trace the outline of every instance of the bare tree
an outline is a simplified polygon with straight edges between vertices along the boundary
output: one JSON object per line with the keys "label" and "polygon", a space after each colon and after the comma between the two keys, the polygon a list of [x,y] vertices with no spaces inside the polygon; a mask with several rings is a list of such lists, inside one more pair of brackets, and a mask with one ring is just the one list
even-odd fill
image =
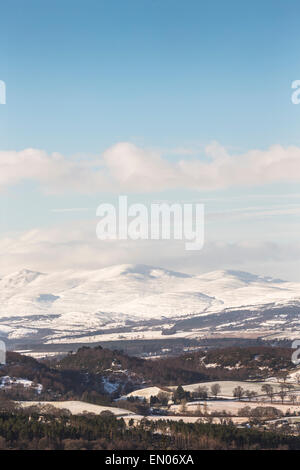
{"label": "bare tree", "polygon": [[199,386],[194,392],[193,394],[194,398],[207,399],[208,395],[208,388],[205,386]]}
{"label": "bare tree", "polygon": [[287,394],[286,388],[284,384],[281,384],[279,393],[277,394],[280,396],[282,403],[282,405]]}
{"label": "bare tree", "polygon": [[221,391],[221,388],[219,384],[218,383],[211,385],[211,392],[214,397],[217,398],[217,397]]}
{"label": "bare tree", "polygon": [[167,406],[168,405],[169,397],[168,393],[164,392],[159,392],[157,396],[157,398],[159,401],[163,406]]}
{"label": "bare tree", "polygon": [[294,406],[297,400],[297,395],[293,394],[292,393],[289,397],[289,399]]}
{"label": "bare tree", "polygon": [[245,391],[241,386],[237,386],[233,391],[233,396],[237,398],[238,398],[239,402],[244,395],[245,393]]}
{"label": "bare tree", "polygon": [[187,403],[185,399],[183,399],[181,403],[180,411],[182,414],[186,414],[187,410]]}
{"label": "bare tree", "polygon": [[253,394],[252,396],[252,391],[247,389],[246,391],[245,389],[245,393],[244,393],[246,397],[247,397],[249,401],[251,401]]}
{"label": "bare tree", "polygon": [[273,387],[269,384],[263,384],[261,388],[262,392],[265,393],[270,399],[272,404],[273,401],[274,391]]}

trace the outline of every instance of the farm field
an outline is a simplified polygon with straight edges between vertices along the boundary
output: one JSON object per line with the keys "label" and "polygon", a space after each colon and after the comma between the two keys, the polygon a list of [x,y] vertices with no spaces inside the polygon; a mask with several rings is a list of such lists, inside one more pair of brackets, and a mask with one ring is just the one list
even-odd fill
{"label": "farm field", "polygon": [[[244,389],[255,391],[258,395],[262,394],[261,387],[268,382],[259,382],[237,381],[213,381],[211,382],[205,382],[197,383],[193,384],[183,385],[184,390],[192,393],[196,391],[200,387],[204,387],[204,386],[208,388],[208,393],[210,396],[210,388],[215,384],[219,384],[221,388],[221,393],[220,391],[219,397],[224,398],[233,398],[233,392],[236,387],[240,386]],[[128,394],[127,397],[140,397],[149,400],[151,396],[157,396],[160,392],[169,393],[171,394],[175,389],[176,391],[177,386],[170,386],[163,389],[159,387],[153,386],[155,387],[149,387],[136,390]],[[279,391],[280,384],[275,382],[270,383],[275,391]]]}
{"label": "farm field", "polygon": [[[151,421],[168,420],[177,422],[182,421],[187,423],[204,422],[206,421],[205,417],[171,415],[159,416],[144,416],[135,414],[125,409],[95,405],[79,401],[50,402],[20,402],[22,407],[39,406],[43,407],[49,405],[59,409],[67,409],[74,415],[88,412],[98,414],[104,411],[110,411],[118,418],[123,418],[127,423],[132,419],[136,422],[146,419]],[[244,417],[234,417],[232,421],[236,424],[241,424],[248,421],[248,419]],[[213,423],[218,424],[221,422],[221,418],[215,416],[212,421]],[[180,406],[171,407],[170,411],[179,412]],[[194,407],[195,409],[188,410],[192,412],[198,408]]]}
{"label": "farm field", "polygon": [[[219,396],[226,398],[232,398],[234,389],[238,386],[242,387],[243,389],[253,391],[259,394],[262,394],[261,387],[267,383],[265,382],[259,382],[237,381],[215,381],[211,382],[205,382],[187,385],[183,385],[184,390],[187,391],[192,392],[196,391],[198,387],[206,386],[208,388],[208,392],[210,395],[210,388],[215,384],[220,384],[221,390]],[[272,382],[271,384],[274,390],[275,391],[279,390],[280,384],[276,382]],[[169,387],[173,390],[178,387]]]}
{"label": "farm field", "polygon": [[[149,401],[152,395],[153,396],[157,396],[161,392],[170,394],[170,398],[173,392],[173,387],[168,387],[162,388],[154,386],[153,387],[149,387],[141,389],[136,390],[125,396],[128,397],[137,397],[144,398]],[[166,391],[169,390],[171,391]]]}
{"label": "farm field", "polygon": [[[213,400],[211,401],[207,401],[205,406],[208,414],[211,414],[217,412],[221,412],[225,410],[226,412],[236,416],[241,408],[247,407],[254,408],[270,406],[274,407],[280,410],[285,413],[288,409],[291,413],[296,412],[300,412],[300,405],[296,405],[276,403],[271,404],[269,401],[265,403],[259,402],[238,401],[218,400]],[[201,410],[204,410],[203,401],[199,402],[191,402],[186,404],[186,412],[191,413],[196,412],[199,408],[199,404]],[[182,408],[182,405],[171,405],[169,411],[176,414],[180,412]]]}
{"label": "farm field", "polygon": [[118,417],[134,414],[125,409],[98,405],[88,403],[80,401],[63,401],[59,402],[49,401],[23,401],[18,403],[23,407],[38,406],[42,407],[49,405],[59,409],[66,409],[70,411],[73,415],[80,414],[86,412],[97,414],[99,414],[105,411],[109,411]]}

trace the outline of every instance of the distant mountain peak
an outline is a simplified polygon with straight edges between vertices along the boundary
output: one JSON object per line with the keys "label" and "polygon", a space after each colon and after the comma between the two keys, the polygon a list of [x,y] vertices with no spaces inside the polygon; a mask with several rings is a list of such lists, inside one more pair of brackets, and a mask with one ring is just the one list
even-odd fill
{"label": "distant mountain peak", "polygon": [[[99,338],[109,329],[129,327],[137,328],[147,322],[146,338],[150,339],[160,332],[154,328],[159,324],[170,324],[179,320],[207,317],[216,314],[221,321],[224,313],[224,328],[238,329],[240,319],[229,312],[230,309],[258,310],[265,306],[280,305],[280,314],[287,315],[287,306],[298,314],[300,285],[236,270],[222,270],[199,275],[190,275],[158,267],[141,264],[122,264],[94,270],[78,270],[60,271],[44,274],[25,268],[0,279],[0,333],[12,340],[37,336],[40,342],[41,335],[47,335],[47,340],[64,341],[64,337],[92,335]],[[279,316],[272,324],[272,313],[266,319],[266,327],[270,325],[269,329],[280,328],[285,320]],[[250,323],[242,323],[248,328],[254,320],[246,316]],[[136,336],[141,334],[136,330]],[[119,333],[114,337],[118,339]]]}
{"label": "distant mountain peak", "polygon": [[30,270],[25,268],[5,276],[1,279],[0,284],[2,287],[11,286],[17,286],[24,285],[33,281],[40,276],[44,275],[43,274],[39,272]]}
{"label": "distant mountain peak", "polygon": [[246,282],[254,282],[258,281],[265,282],[273,282],[271,283],[278,282],[287,282],[285,281],[280,279],[276,279],[269,276],[265,276],[253,274],[248,272],[236,270],[227,270],[226,272],[230,275],[231,275],[245,281]]}
{"label": "distant mountain peak", "polygon": [[271,277],[259,275],[239,270],[233,270],[230,269],[226,270],[218,270],[203,274],[198,277],[205,278],[210,280],[217,279],[222,279],[224,280],[228,278],[233,278],[239,281],[243,282],[247,284],[256,282],[267,283],[282,283],[287,282],[280,279],[276,279]]}
{"label": "distant mountain peak", "polygon": [[114,276],[133,275],[149,277],[153,277],[154,278],[166,276],[185,278],[191,277],[190,275],[179,272],[174,271],[159,267],[149,265],[141,264],[121,264],[107,267],[100,269],[99,272],[105,274],[109,276]]}

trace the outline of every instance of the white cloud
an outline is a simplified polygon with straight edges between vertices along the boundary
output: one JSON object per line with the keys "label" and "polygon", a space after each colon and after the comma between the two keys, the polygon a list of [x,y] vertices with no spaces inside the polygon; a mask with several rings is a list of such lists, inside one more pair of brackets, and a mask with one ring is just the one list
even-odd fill
{"label": "white cloud", "polygon": [[[0,152],[0,190],[25,181],[33,181],[44,191],[55,193],[59,192],[94,193],[105,191],[120,193],[138,192],[142,193],[177,188],[205,190],[219,189],[234,186],[251,186],[277,182],[295,182],[300,180],[300,147],[273,146],[267,150],[254,150],[238,155],[232,155],[215,142],[206,147],[204,159],[196,158],[191,151],[182,151],[182,158],[178,160],[178,149],[173,149],[174,160],[165,158],[162,151],[141,148],[131,143],[121,142],[107,149],[101,156],[87,159],[68,158],[56,153],[50,155],[41,150],[29,149],[22,151]],[[248,230],[244,222],[248,219],[265,220],[277,216],[300,216],[297,204],[281,204],[270,207],[266,205],[224,210],[208,214],[207,220],[212,226],[215,220],[225,218],[237,219],[246,230],[236,235],[247,240],[230,242],[206,241],[203,251],[188,253],[184,250],[184,242],[164,241],[119,241],[101,242],[95,237],[96,220],[84,220],[46,229],[35,229],[0,239],[0,264],[2,273],[24,268],[43,271],[52,271],[68,269],[92,269],[120,263],[138,263],[156,265],[172,269],[196,273],[229,268],[256,272],[262,274],[299,280],[300,244],[293,241],[289,244],[266,242],[266,236],[259,242],[250,242],[249,236],[255,232],[250,225]],[[227,240],[231,240],[234,229],[228,225],[220,229],[210,228],[210,235],[218,233],[225,240],[225,227],[231,232]],[[53,208],[54,212],[79,212],[89,211],[87,207],[78,208],[75,204],[69,208]],[[281,232],[277,240],[291,240],[296,238],[289,236],[283,237]],[[253,194],[254,198],[271,196]],[[268,224],[267,229],[273,230],[273,225]],[[270,238],[275,238],[272,232]]]}
{"label": "white cloud", "polygon": [[184,250],[184,242],[178,241],[134,241],[130,240],[118,241],[99,241],[96,237],[94,220],[88,221],[84,220],[61,225],[56,227],[31,230],[23,233],[9,235],[5,238],[0,239],[0,255],[1,275],[24,268],[46,272],[70,269],[95,269],[115,264],[132,263],[147,264],[176,270],[184,272],[199,273],[222,269],[236,269],[293,280],[299,280],[300,242],[281,243],[262,241],[223,242],[213,241],[205,243],[204,249],[198,252],[188,252]]}
{"label": "white cloud", "polygon": [[180,172],[176,165],[170,163],[162,158],[159,153],[151,150],[144,150],[130,143],[118,143],[104,152],[103,157],[106,166],[109,171],[109,175],[121,190],[131,190],[140,192],[151,191],[157,191],[175,187],[180,183]]}
{"label": "white cloud", "polygon": [[49,155],[44,151],[36,149],[27,149],[22,151],[0,151],[0,189],[17,184],[23,181],[32,181],[40,184],[44,191],[56,192],[73,191],[88,193],[105,186],[106,180],[102,171],[98,169],[102,164],[101,160],[88,161],[75,159],[67,159],[59,153],[53,153]]}
{"label": "white cloud", "polygon": [[91,193],[109,191],[117,193],[123,191],[144,193],[177,188],[201,190],[209,190],[226,188],[236,186],[252,186],[278,182],[300,182],[300,148],[295,146],[285,147],[278,145],[273,146],[266,150],[254,150],[238,155],[231,155],[217,143],[210,144],[205,150],[206,158],[202,159],[192,157],[183,152],[183,158],[174,162],[163,157],[163,152],[141,148],[131,143],[123,142],[114,145],[106,150],[101,157],[87,159],[67,158],[58,153],[48,154],[42,150],[28,149],[21,151],[0,151],[0,189],[17,184],[25,180],[33,181],[39,184],[44,191],[53,192],[68,192]]}

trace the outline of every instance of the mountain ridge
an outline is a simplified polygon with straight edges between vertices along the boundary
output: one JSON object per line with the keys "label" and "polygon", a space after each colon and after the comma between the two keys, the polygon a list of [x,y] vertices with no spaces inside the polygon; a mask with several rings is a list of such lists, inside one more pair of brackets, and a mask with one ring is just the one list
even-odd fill
{"label": "mountain ridge", "polygon": [[144,322],[172,322],[187,318],[219,314],[228,310],[249,307],[253,310],[272,304],[284,305],[300,301],[300,284],[240,271],[228,270],[214,271],[204,274],[193,275],[142,264],[123,264],[110,266],[95,270],[70,270],[46,273],[24,269],[0,278],[0,336],[10,338],[27,338],[42,333],[47,341],[67,335],[85,335],[94,332],[103,333],[112,328],[123,328],[130,324],[137,326]]}

